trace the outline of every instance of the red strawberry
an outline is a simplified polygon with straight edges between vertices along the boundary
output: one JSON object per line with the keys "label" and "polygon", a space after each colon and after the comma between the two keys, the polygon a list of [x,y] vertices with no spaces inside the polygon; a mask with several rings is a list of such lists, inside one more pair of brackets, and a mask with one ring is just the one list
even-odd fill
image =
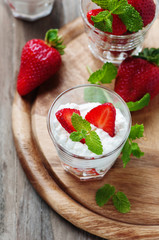
{"label": "red strawberry", "polygon": [[[112,28],[113,30],[111,34],[117,35],[121,35],[123,34],[127,31],[126,27],[119,17],[117,16],[119,15],[112,14],[113,18]],[[92,9],[94,10],[90,10],[87,14],[87,18],[90,24],[91,23],[93,26],[94,24],[95,23],[91,20],[91,16],[95,16],[101,12],[105,10],[103,9]]]}
{"label": "red strawberry", "polygon": [[[76,109],[75,109],[66,108],[62,109],[58,111],[57,111],[55,115],[57,119],[65,130],[69,133],[73,133],[71,132],[76,131],[72,124],[71,119],[73,113],[79,114],[80,116],[80,111]],[[85,139],[82,139],[80,142],[84,144],[85,143]]]}
{"label": "red strawberry", "polygon": [[98,106],[94,108],[89,112],[87,114],[85,117],[85,119],[95,126],[102,129],[106,132],[112,137],[115,135],[115,126],[116,110],[112,103],[105,103],[103,104]]}
{"label": "red strawberry", "polygon": [[132,5],[140,14],[143,20],[144,26],[146,26],[150,23],[151,23],[155,16],[156,6],[154,2],[154,0],[128,0],[128,3]]}
{"label": "red strawberry", "polygon": [[118,72],[115,84],[115,91],[127,102],[140,100],[146,93],[150,93],[151,99],[156,96],[159,92],[159,67],[153,63],[150,62],[145,59],[133,57],[128,57],[123,61],[118,70]]}
{"label": "red strawberry", "polygon": [[117,35],[124,35],[122,34],[126,33],[127,30],[126,27],[122,21],[118,16],[119,15],[112,14],[113,18],[112,28],[113,30],[112,34]]}
{"label": "red strawberry", "polygon": [[80,116],[80,111],[76,109],[75,109],[66,108],[62,109],[56,112],[56,114],[55,114],[57,119],[65,130],[69,133],[73,133],[71,132],[76,131],[72,124],[71,119],[73,113],[79,114]]}
{"label": "red strawberry", "polygon": [[[59,70],[61,63],[61,57],[60,53],[63,54],[63,52],[64,46],[63,46],[58,43],[62,43],[61,38],[59,38],[57,34],[57,30],[55,29],[56,30],[51,30],[47,32],[46,36],[45,41],[38,39],[34,39],[27,42],[22,51],[21,60],[20,70],[18,76],[17,85],[17,89],[20,95],[25,95],[32,91],[34,89],[48,79]],[[55,46],[55,47],[51,47],[51,45]],[[56,46],[57,44],[57,48],[56,50]]]}

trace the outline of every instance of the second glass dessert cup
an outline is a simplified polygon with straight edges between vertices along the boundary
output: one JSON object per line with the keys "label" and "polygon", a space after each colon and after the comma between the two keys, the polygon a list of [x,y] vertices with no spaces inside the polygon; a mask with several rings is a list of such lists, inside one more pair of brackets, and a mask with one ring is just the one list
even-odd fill
{"label": "second glass dessert cup", "polygon": [[[48,114],[47,124],[49,133],[57,151],[59,158],[64,169],[68,172],[72,174],[79,179],[82,180],[101,179],[105,175],[115,162],[120,154],[123,147],[129,135],[131,127],[131,116],[128,108],[126,104],[120,96],[113,91],[103,87],[97,85],[93,85],[87,84],[89,85],[83,85],[72,88],[67,90],[59,95],[52,104]],[[74,103],[79,105],[82,104],[90,102],[98,102],[102,103],[107,102],[111,102],[114,106],[120,110],[122,114],[125,118],[127,122],[127,127],[126,132],[123,133],[122,138],[119,142],[117,146],[107,154],[93,157],[89,157],[81,156],[74,154],[69,151],[63,146],[58,143],[55,137],[56,128],[53,123],[55,118],[56,118],[55,114],[60,106],[69,103]],[[88,93],[92,93],[89,97]]]}
{"label": "second glass dessert cup", "polygon": [[99,59],[103,62],[111,62],[117,65],[118,65],[127,57],[131,55],[136,55],[142,50],[143,44],[145,37],[146,34],[150,28],[157,16],[158,8],[158,4],[159,6],[158,0],[153,0],[156,5],[156,14],[152,22],[145,27],[141,30],[135,33],[125,34],[127,35],[114,35],[100,31],[87,21],[87,12],[93,9],[99,8],[97,5],[90,0],[80,0],[80,7],[81,15],[84,23],[86,34],[87,32],[89,44],[88,45],[90,50],[95,57]]}

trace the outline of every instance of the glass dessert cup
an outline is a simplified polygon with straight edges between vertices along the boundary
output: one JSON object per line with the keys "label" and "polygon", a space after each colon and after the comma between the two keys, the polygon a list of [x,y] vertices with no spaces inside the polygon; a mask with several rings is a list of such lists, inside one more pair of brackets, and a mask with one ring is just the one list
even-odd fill
{"label": "glass dessert cup", "polygon": [[[120,96],[113,91],[101,86],[87,84],[89,85],[81,85],[67,90],[59,95],[52,104],[48,114],[47,123],[49,133],[52,140],[55,146],[58,155],[62,165],[65,170],[81,180],[86,180],[101,179],[105,175],[115,162],[120,154],[123,147],[129,135],[131,127],[131,116],[128,108],[126,104]],[[53,123],[55,118],[56,118],[55,114],[60,106],[69,103],[74,103],[78,105],[91,102],[99,102],[100,98],[100,103],[111,102],[114,106],[120,110],[122,114],[125,118],[127,123],[127,127],[116,147],[107,154],[93,157],[89,157],[81,156],[74,154],[69,151],[63,146],[58,143],[55,137],[56,128]],[[96,93],[90,97],[87,94],[89,92]]]}
{"label": "glass dessert cup", "polygon": [[88,46],[90,50],[95,57],[99,59],[103,62],[111,62],[117,65],[118,65],[127,57],[131,55],[136,55],[142,50],[143,44],[145,37],[146,34],[150,28],[157,16],[158,8],[158,0],[154,0],[154,1],[156,5],[156,14],[152,22],[145,27],[141,30],[136,33],[133,33],[125,35],[119,35],[121,36],[114,35],[107,33],[105,33],[99,30],[89,23],[87,19],[87,12],[93,9],[99,8],[97,5],[90,0],[80,0],[80,10],[83,21],[84,22],[85,30],[88,36]]}
{"label": "glass dessert cup", "polygon": [[34,21],[41,18],[46,16],[50,14],[52,10],[54,2],[54,0],[5,0],[6,4],[7,3],[11,10],[14,17],[23,19],[29,21]]}

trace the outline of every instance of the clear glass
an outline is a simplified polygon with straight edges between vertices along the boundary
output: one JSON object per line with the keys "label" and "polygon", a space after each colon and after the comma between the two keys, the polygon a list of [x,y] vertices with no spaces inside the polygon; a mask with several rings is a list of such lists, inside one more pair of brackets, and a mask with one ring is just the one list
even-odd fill
{"label": "clear glass", "polygon": [[50,14],[52,10],[53,6],[54,0],[5,0],[12,12],[13,16],[19,18],[24,19],[29,21],[33,21],[46,16]]}
{"label": "clear glass", "polygon": [[98,7],[98,6],[90,0],[80,0],[80,8],[81,14],[83,19],[86,32],[88,36],[89,41],[88,45],[90,50],[94,56],[104,62],[111,62],[118,65],[127,57],[131,55],[135,55],[139,53],[142,49],[145,36],[147,32],[150,28],[156,18],[158,11],[158,0],[154,0],[154,1],[156,5],[156,15],[154,19],[151,23],[141,30],[136,33],[134,33],[126,35],[121,35],[119,36],[106,33],[103,32],[97,29],[91,24],[88,22],[87,17],[87,12],[93,9],[99,8]]}
{"label": "clear glass", "polygon": [[[52,104],[48,114],[47,123],[49,133],[52,139],[57,151],[59,158],[61,161],[62,165],[66,171],[72,174],[81,180],[101,179],[112,166],[115,162],[121,152],[123,146],[129,135],[131,126],[131,116],[128,108],[126,104],[121,97],[114,92],[106,88],[97,85],[93,85],[87,84],[89,85],[81,85],[67,90],[59,95]],[[54,134],[56,130],[53,124],[54,118],[56,118],[55,114],[60,105],[71,103],[82,104],[90,102],[99,102],[99,99],[102,100],[102,103],[106,102],[110,102],[116,107],[120,110],[123,115],[128,123],[127,129],[117,147],[112,151],[105,155],[99,156],[93,158],[83,157],[73,154],[67,150],[56,141]],[[87,95],[88,91],[94,92],[91,98]]]}

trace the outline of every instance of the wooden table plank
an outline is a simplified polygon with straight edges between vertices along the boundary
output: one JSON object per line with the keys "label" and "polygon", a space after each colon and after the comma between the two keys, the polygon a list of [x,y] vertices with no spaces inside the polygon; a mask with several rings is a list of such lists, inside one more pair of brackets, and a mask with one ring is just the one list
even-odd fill
{"label": "wooden table plank", "polygon": [[16,78],[19,67],[21,50],[26,41],[33,38],[43,38],[46,31],[50,28],[59,28],[65,24],[79,16],[79,2],[72,0],[56,0],[55,3],[54,8],[50,16],[44,18],[32,23],[16,19],[12,16],[9,10],[2,0],[0,0],[0,21],[1,25],[0,32],[0,51],[1,55],[0,62],[0,140],[0,240],[76,240],[99,240],[101,239],[85,232],[75,227],[60,216],[49,207],[36,193],[27,179],[22,169],[16,154],[12,135],[11,122],[11,112],[14,93],[16,86]]}

